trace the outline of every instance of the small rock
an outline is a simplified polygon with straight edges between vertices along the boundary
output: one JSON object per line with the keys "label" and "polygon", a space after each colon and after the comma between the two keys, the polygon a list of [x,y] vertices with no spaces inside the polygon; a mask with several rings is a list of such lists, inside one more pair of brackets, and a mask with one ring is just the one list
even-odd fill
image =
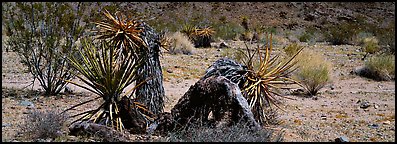
{"label": "small rock", "polygon": [[361,102],[360,107],[360,108],[365,109],[366,109],[371,106],[369,103],[370,102],[365,101]]}
{"label": "small rock", "polygon": [[222,42],[221,44],[220,42],[219,48],[229,48],[229,46],[226,42]]}
{"label": "small rock", "polygon": [[174,72],[170,69],[165,70],[169,73],[173,73]]}
{"label": "small rock", "polygon": [[314,100],[318,100],[318,98],[319,97],[315,96],[311,98]]}
{"label": "small rock", "polygon": [[334,84],[333,86],[332,84],[330,87],[331,90],[334,90],[335,88]]}
{"label": "small rock", "polygon": [[180,68],[180,66],[176,66],[178,65],[174,66],[174,68]]}
{"label": "small rock", "polygon": [[379,125],[377,124],[373,124],[369,125],[370,128],[374,128],[375,129],[379,127]]}
{"label": "small rock", "polygon": [[322,115],[321,118],[321,120],[326,120],[328,118],[324,115]]}
{"label": "small rock", "polygon": [[3,126],[1,127],[8,127],[12,126],[12,124],[6,123],[5,123],[1,125]]}
{"label": "small rock", "polygon": [[342,136],[340,137],[335,139],[335,142],[349,142],[349,141],[346,137]]}
{"label": "small rock", "polygon": [[387,121],[384,121],[383,124],[385,125],[389,125],[391,123],[388,119]]}
{"label": "small rock", "polygon": [[24,100],[20,102],[20,105],[23,106],[30,106],[34,107],[34,104],[32,102],[25,100]]}
{"label": "small rock", "polygon": [[378,109],[379,107],[379,105],[375,104],[374,105],[374,109]]}

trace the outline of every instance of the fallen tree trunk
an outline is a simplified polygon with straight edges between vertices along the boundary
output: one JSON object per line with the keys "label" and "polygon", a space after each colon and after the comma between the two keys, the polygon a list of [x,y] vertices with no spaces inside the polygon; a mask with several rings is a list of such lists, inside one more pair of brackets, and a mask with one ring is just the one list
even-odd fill
{"label": "fallen tree trunk", "polygon": [[78,135],[82,135],[95,136],[102,139],[104,141],[109,142],[113,142],[120,141],[125,142],[129,140],[130,140],[128,136],[129,135],[128,132],[122,133],[110,127],[108,127],[104,125],[94,123],[90,123],[86,121],[82,122],[81,121],[75,123],[70,126],[69,127],[70,133],[68,134],[77,136]]}
{"label": "fallen tree trunk", "polygon": [[252,128],[260,128],[260,125],[255,120],[246,100],[242,95],[238,85],[234,83],[222,76],[212,76],[207,78],[203,78],[190,88],[172,109],[170,113],[165,113],[159,116],[155,123],[150,126],[148,130],[150,132],[155,129],[161,133],[172,130],[176,128],[187,127],[192,124],[203,123],[210,122],[209,116],[211,111],[216,125],[231,125],[239,123],[247,124]]}

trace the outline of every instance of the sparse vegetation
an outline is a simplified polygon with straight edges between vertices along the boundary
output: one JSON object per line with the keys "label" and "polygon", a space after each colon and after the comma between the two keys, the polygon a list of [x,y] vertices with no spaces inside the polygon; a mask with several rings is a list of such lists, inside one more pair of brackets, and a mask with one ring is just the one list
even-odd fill
{"label": "sparse vegetation", "polygon": [[331,80],[330,76],[331,68],[331,63],[327,61],[323,58],[321,54],[310,51],[303,51],[302,53],[298,55],[296,59],[297,61],[298,68],[294,75],[296,78],[302,85],[305,90],[306,94],[312,96],[316,95],[320,89],[324,87]]}
{"label": "sparse vegetation", "polygon": [[192,43],[187,36],[186,36],[179,32],[176,32],[167,37],[169,37],[170,41],[168,52],[171,54],[178,54],[182,53],[188,55],[193,54],[194,45]]}
{"label": "sparse vegetation", "polygon": [[[247,57],[243,60],[243,64],[247,66],[248,72],[246,75],[246,80],[242,88],[241,88],[250,106],[256,120],[261,124],[267,123],[265,109],[273,105],[279,108],[278,104],[282,103],[274,96],[282,97],[278,91],[281,87],[278,85],[287,84],[298,84],[297,82],[289,77],[289,75],[293,70],[296,62],[292,62],[296,56],[302,49],[300,50],[287,60],[288,61],[282,62],[278,61],[278,55],[270,59],[270,54],[273,48],[271,40],[273,39],[271,34],[269,38],[267,35],[267,43],[264,44],[263,47],[257,46],[256,52],[250,52],[246,44],[247,51],[243,54]],[[259,63],[256,63],[253,58],[256,54],[258,57]],[[265,49],[265,52],[262,56],[261,49]]]}
{"label": "sparse vegetation", "polygon": [[65,127],[65,123],[67,119],[67,115],[65,114],[60,114],[57,110],[52,110],[40,111],[35,109],[28,113],[24,121],[23,125],[21,125],[22,137],[25,139],[34,140],[41,139],[45,139],[49,138],[54,139],[64,134],[62,132]]}
{"label": "sparse vegetation", "polygon": [[394,55],[380,55],[378,56],[374,56],[368,59],[369,60],[365,62],[365,69],[362,71],[365,71],[362,76],[368,77],[373,79],[382,81],[383,80],[393,80],[395,77],[395,59]]}
{"label": "sparse vegetation", "polygon": [[362,48],[365,53],[366,53],[364,57],[364,58],[369,54],[374,54],[379,51],[378,39],[377,41],[376,37],[367,37],[362,40]]}
{"label": "sparse vegetation", "polygon": [[248,127],[244,124],[238,124],[240,125],[226,126],[222,126],[214,128],[209,127],[204,125],[205,126],[198,125],[190,127],[184,130],[180,130],[171,132],[164,138],[159,139],[156,141],[165,142],[277,142],[282,141],[283,137],[283,133],[275,133],[271,130],[267,129],[253,130]]}
{"label": "sparse vegetation", "polygon": [[61,79],[69,79],[73,78],[71,66],[67,63],[66,56],[74,52],[72,50],[76,45],[75,43],[84,31],[85,26],[80,26],[83,18],[83,11],[87,4],[83,3],[78,3],[76,6],[71,3],[34,3],[19,2],[15,3],[5,3],[3,6],[3,13],[7,18],[4,23],[8,30],[9,34],[9,38],[6,42],[10,49],[18,54],[22,61],[34,78],[32,82],[33,83],[38,80],[46,95],[55,95],[60,93],[67,83]]}
{"label": "sparse vegetation", "polygon": [[298,52],[299,50],[303,48],[303,46],[301,46],[297,43],[293,43],[288,45],[284,48],[284,52],[289,56],[292,56]]}

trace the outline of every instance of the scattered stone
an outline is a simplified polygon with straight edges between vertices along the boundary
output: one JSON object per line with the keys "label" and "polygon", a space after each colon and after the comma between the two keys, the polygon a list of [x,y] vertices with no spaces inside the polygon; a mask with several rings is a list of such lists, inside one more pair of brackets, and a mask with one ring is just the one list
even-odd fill
{"label": "scattered stone", "polygon": [[311,98],[314,100],[318,100],[318,98],[319,97],[315,96]]}
{"label": "scattered stone", "polygon": [[388,119],[387,121],[384,121],[383,124],[385,125],[389,125],[391,123]]}
{"label": "scattered stone", "polygon": [[364,101],[360,103],[360,108],[365,109],[366,109],[371,106],[369,103],[370,102]]}
{"label": "scattered stone", "polygon": [[374,109],[378,109],[379,107],[379,105],[378,104],[374,104]]}
{"label": "scattered stone", "polygon": [[228,44],[225,42],[221,42],[219,46],[219,48],[230,48]]}
{"label": "scattered stone", "polygon": [[330,87],[331,90],[334,90],[335,88],[334,84],[333,86],[332,84]]}
{"label": "scattered stone", "polygon": [[165,70],[169,73],[173,73],[174,72],[170,69]]}
{"label": "scattered stone", "polygon": [[67,94],[72,94],[73,92],[74,91],[70,88],[66,86],[64,89],[64,93]]}
{"label": "scattered stone", "polygon": [[180,68],[180,66],[176,66],[178,65],[174,66],[174,68]]}
{"label": "scattered stone", "polygon": [[377,124],[373,124],[369,125],[370,128],[374,128],[375,129],[379,127],[379,125]]}
{"label": "scattered stone", "polygon": [[12,124],[6,123],[5,123],[1,125],[3,126],[1,127],[8,127],[12,126]]}
{"label": "scattered stone", "polygon": [[344,137],[346,136],[342,136],[340,137],[335,139],[335,142],[349,142],[348,138]]}
{"label": "scattered stone", "polygon": [[327,120],[327,117],[324,115],[322,115],[321,118],[321,120]]}
{"label": "scattered stone", "polygon": [[23,106],[30,106],[34,107],[34,104],[32,102],[25,100],[24,100],[20,102],[20,105]]}

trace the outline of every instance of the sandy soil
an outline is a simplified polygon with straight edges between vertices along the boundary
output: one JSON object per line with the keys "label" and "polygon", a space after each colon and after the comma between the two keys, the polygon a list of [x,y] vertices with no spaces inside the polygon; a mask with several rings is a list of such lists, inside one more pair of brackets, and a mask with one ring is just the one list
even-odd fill
{"label": "sandy soil", "polygon": [[[379,82],[365,78],[350,74],[351,70],[358,66],[362,66],[364,62],[360,60],[363,55],[356,51],[357,47],[347,45],[333,46],[322,43],[318,43],[307,48],[322,53],[329,60],[333,63],[332,80],[325,88],[321,89],[320,94],[314,98],[309,98],[287,94],[287,96],[296,100],[284,99],[284,111],[279,112],[281,124],[273,127],[277,129],[285,131],[284,141],[333,141],[340,136],[344,136],[351,141],[395,141],[395,81],[383,82]],[[74,93],[59,96],[49,97],[44,97],[38,94],[22,92],[21,88],[28,86],[32,79],[19,61],[15,53],[11,52],[2,52],[2,141],[9,141],[18,140],[17,134],[25,116],[33,108],[20,105],[20,101],[27,100],[34,103],[34,108],[43,110],[56,109],[62,110],[80,102],[93,98],[94,96],[75,87],[70,85]],[[192,85],[205,73],[205,71],[213,62],[222,57],[226,49],[209,48],[207,49],[195,49],[193,55],[171,55],[167,53],[163,53],[161,60],[164,77],[164,86],[167,97],[165,111],[169,111],[176,104],[178,100],[188,89]],[[82,110],[94,109],[98,102],[94,102],[77,109],[70,114],[76,113]],[[364,110],[360,108],[358,101],[369,101],[372,106]],[[229,44],[235,48],[243,46],[241,42],[234,42],[230,41]],[[39,90],[39,84],[37,82],[32,89]],[[275,49],[281,49],[283,45],[278,45]],[[30,85],[25,91],[31,88]]]}

